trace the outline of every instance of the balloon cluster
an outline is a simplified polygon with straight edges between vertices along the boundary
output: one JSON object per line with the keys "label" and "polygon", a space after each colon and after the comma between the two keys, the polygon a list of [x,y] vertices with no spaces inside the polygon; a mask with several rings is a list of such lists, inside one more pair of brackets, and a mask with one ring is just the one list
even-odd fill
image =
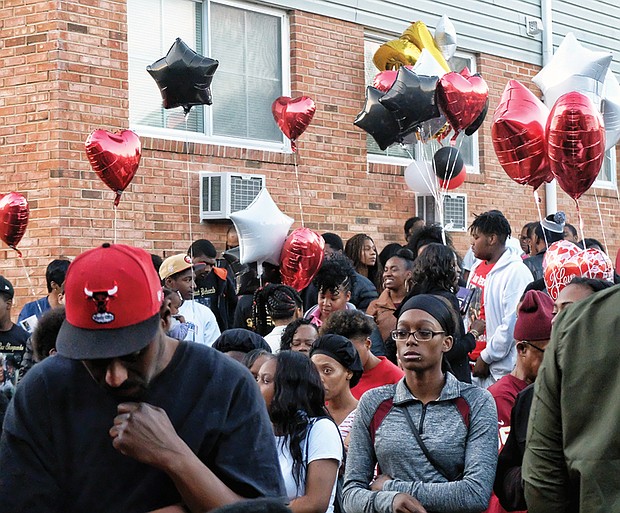
{"label": "balloon cluster", "polygon": [[492,141],[498,160],[509,177],[518,183],[529,185],[536,189],[543,183],[556,178],[561,188],[576,201],[587,191],[596,179],[601,168],[606,150],[614,146],[620,138],[620,85],[608,68],[613,57],[609,53],[586,50],[570,32],[564,39],[551,60],[532,80],[544,93],[544,103],[518,81],[512,80],[507,84],[493,117],[492,128]]}
{"label": "balloon cluster", "polygon": [[383,151],[392,144],[410,140],[410,134],[416,134],[416,138],[426,141],[431,138],[441,138],[447,135],[451,126],[456,136],[463,131],[468,135],[473,134],[481,125],[488,109],[488,86],[479,74],[472,75],[467,68],[457,73],[450,70],[446,60],[452,57],[456,49],[456,35],[452,24],[445,15],[440,22],[433,39],[424,23],[417,21],[405,30],[399,39],[387,42],[374,55],[374,63],[381,71],[375,78],[372,86],[367,87],[365,105],[353,123],[372,136]]}

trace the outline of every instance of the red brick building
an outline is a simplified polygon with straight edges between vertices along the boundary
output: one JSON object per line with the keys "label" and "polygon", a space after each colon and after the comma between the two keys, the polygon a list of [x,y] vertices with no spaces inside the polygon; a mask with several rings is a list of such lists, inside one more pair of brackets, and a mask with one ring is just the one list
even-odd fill
{"label": "red brick building", "polygon": [[[98,127],[113,131],[130,127],[127,0],[5,0],[0,8],[0,20],[3,36],[0,45],[0,146],[1,157],[0,192],[18,191],[27,197],[31,211],[28,229],[19,247],[23,252],[23,267],[14,251],[3,245],[0,254],[0,272],[16,284],[16,313],[25,302],[45,293],[44,271],[48,261],[61,255],[72,256],[114,237],[113,193],[99,180],[86,159],[84,143],[89,133]],[[365,81],[364,58],[365,26],[295,9],[287,12],[290,35],[290,92],[293,97],[303,94],[312,97],[318,106],[312,123],[298,141],[298,169],[306,227],[322,231],[336,231],[345,239],[358,232],[371,234],[380,250],[388,242],[403,242],[403,221],[416,213],[416,194],[405,185],[403,165],[373,163],[367,156],[366,134],[352,124],[364,103]],[[227,223],[199,221],[199,171],[230,171],[266,175],[266,186],[281,210],[297,220],[293,227],[301,226],[293,153],[197,142],[142,136],[142,160],[139,171],[121,199],[116,215],[116,240],[164,255],[187,250],[192,238],[206,237],[223,248]],[[477,68],[490,87],[490,114],[478,132],[479,174],[472,174],[456,192],[467,194],[467,224],[475,214],[491,208],[502,209],[517,233],[525,222],[539,219],[531,189],[512,182],[498,165],[490,138],[490,117],[507,82],[516,78],[537,92],[530,80],[540,67],[476,51]],[[606,240],[612,260],[620,244],[620,221],[615,214],[619,207],[616,189],[593,187],[580,201],[587,236]],[[578,224],[574,202],[558,188],[558,209],[566,211],[571,223]],[[464,254],[470,241],[466,232],[454,232],[455,246]],[[544,193],[541,187],[542,209],[545,213]],[[605,233],[603,237],[597,200]],[[25,273],[33,277],[31,287]]]}

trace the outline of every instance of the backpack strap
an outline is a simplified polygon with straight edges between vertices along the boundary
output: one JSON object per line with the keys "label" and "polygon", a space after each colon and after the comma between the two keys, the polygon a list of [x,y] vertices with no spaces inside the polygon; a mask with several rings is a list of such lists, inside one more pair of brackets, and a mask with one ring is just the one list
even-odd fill
{"label": "backpack strap", "polygon": [[470,422],[470,406],[468,402],[461,395],[453,401],[462,418],[466,428],[469,432]]}
{"label": "backpack strap", "polygon": [[374,446],[376,432],[385,418],[393,407],[393,398],[388,398],[381,402],[378,406],[374,413],[368,428],[373,446]]}

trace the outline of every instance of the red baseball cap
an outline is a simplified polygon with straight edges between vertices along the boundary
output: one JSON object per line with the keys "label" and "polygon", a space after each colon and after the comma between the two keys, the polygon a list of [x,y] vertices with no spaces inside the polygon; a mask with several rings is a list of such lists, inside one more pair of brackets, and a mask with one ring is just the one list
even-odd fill
{"label": "red baseball cap", "polygon": [[144,250],[120,244],[106,244],[82,253],[69,266],[64,284],[66,318],[59,332],[56,345],[59,354],[68,358],[81,360],[113,358],[140,351],[152,341],[160,325],[160,308],[163,298],[162,287],[150,255]]}

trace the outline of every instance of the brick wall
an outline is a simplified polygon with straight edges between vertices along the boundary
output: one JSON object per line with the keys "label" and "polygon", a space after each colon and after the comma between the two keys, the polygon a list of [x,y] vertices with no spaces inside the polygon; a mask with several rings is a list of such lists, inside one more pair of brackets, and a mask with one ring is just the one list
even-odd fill
{"label": "brick wall", "polygon": [[[346,238],[363,231],[371,235],[380,249],[389,242],[402,242],[403,220],[415,214],[415,194],[406,187],[403,167],[367,164],[365,134],[352,123],[364,104],[363,27],[297,11],[290,15],[292,96],[306,94],[318,104],[314,120],[298,142],[297,155],[148,138],[142,138],[143,156],[139,171],[124,195],[116,212],[112,207],[114,194],[96,176],[85,158],[84,143],[90,132],[98,127],[113,131],[128,127],[127,36],[125,0],[59,2],[34,0],[6,0],[0,8],[3,37],[0,46],[0,150],[4,163],[0,181],[0,192],[15,190],[27,196],[31,209],[31,221],[20,247],[25,255],[22,262],[4,246],[0,252],[0,272],[13,281],[17,288],[16,311],[26,302],[45,293],[44,271],[48,261],[60,255],[75,256],[85,249],[113,239],[164,255],[185,251],[193,238],[206,237],[222,249],[227,223],[199,223],[199,171],[230,171],[266,174],[269,191],[281,210],[297,220],[294,227],[300,226],[298,183],[306,226],[319,231],[336,231]],[[516,78],[535,91],[530,79],[537,71],[533,66],[481,54],[477,68],[490,86],[490,114],[479,131],[481,174],[469,176],[467,182],[456,191],[468,194],[469,223],[473,215],[493,207],[503,210],[517,233],[524,223],[538,218],[531,189],[512,182],[497,164],[490,137],[490,117],[508,80]],[[618,203],[616,193],[597,189],[607,240],[613,255],[620,244],[619,223],[614,216]],[[593,190],[580,201],[587,235],[603,239]],[[570,221],[577,225],[574,203],[559,189],[557,206],[567,212]],[[464,254],[470,241],[465,233],[453,233],[456,247]]]}

